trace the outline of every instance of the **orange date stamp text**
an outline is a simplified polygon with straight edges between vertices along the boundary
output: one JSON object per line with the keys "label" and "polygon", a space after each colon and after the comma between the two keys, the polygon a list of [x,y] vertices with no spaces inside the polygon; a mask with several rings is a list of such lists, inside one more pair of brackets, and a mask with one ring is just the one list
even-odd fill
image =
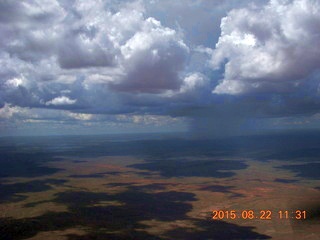
{"label": "orange date stamp text", "polygon": [[268,210],[252,210],[248,209],[250,210],[213,210],[212,213],[212,219],[215,220],[233,220],[237,219],[250,220],[256,219],[263,220],[271,220],[276,218],[279,219],[288,219],[303,220],[307,219],[307,211],[305,210],[280,210],[276,211]]}

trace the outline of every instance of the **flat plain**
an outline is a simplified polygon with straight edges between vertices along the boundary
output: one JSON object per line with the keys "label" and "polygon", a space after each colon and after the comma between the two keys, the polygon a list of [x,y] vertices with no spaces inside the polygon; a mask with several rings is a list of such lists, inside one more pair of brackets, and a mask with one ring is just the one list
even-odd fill
{"label": "flat plain", "polygon": [[[0,176],[0,235],[7,239],[67,239],[71,240],[94,239],[320,239],[320,159],[319,135],[308,133],[281,134],[208,140],[191,139],[182,137],[146,136],[109,136],[19,137],[1,139]],[[223,212],[217,219],[213,219],[213,211]],[[226,217],[232,210],[237,214],[235,218]],[[287,212],[288,216],[280,216],[279,211]],[[297,210],[305,213],[301,216],[297,215]],[[252,211],[254,215],[247,217],[248,211]],[[261,216],[268,211],[269,217]]]}

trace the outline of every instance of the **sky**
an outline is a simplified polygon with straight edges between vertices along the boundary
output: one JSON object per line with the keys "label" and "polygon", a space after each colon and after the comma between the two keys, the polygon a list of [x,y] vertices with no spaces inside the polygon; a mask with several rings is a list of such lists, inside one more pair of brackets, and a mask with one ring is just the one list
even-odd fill
{"label": "sky", "polygon": [[77,0],[32,0],[28,1],[0,0],[0,135],[94,134],[109,133],[158,132],[190,131],[199,135],[232,135],[255,132],[267,129],[312,129],[320,127],[320,2],[316,0],[242,0],[185,0],[181,1],[157,0],[124,1],[114,0],[83,1]]}

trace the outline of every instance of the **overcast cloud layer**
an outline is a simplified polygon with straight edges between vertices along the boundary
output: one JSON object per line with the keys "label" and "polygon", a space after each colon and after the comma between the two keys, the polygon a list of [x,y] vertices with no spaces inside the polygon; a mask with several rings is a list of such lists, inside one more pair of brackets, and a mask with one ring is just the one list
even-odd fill
{"label": "overcast cloud layer", "polygon": [[320,106],[319,96],[320,56],[320,2],[316,0],[220,1],[135,1],[100,0],[96,1],[36,1],[4,1],[0,2],[0,124],[2,130],[32,123],[59,124],[74,122],[87,127],[97,124],[102,128],[115,124],[120,127],[130,122],[130,127],[167,125],[174,129],[191,123],[191,128],[199,132],[232,133],[242,125],[257,125],[267,119],[276,119],[275,123],[279,124],[279,118],[290,119],[289,123],[313,124],[317,122]]}

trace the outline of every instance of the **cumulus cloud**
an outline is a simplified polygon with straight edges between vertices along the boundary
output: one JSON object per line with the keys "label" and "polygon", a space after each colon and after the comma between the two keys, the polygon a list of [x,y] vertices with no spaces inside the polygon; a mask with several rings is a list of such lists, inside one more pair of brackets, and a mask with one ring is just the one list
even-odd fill
{"label": "cumulus cloud", "polygon": [[70,112],[70,113],[67,114],[72,118],[77,119],[75,120],[87,121],[92,119],[93,117],[93,115],[91,114],[75,113]]}
{"label": "cumulus cloud", "polygon": [[114,81],[108,81],[114,90],[128,92],[144,92],[157,93],[169,89],[175,89],[179,88],[180,79],[179,74],[183,67],[188,52],[188,48],[175,30],[162,26],[160,22],[151,17],[147,18],[144,17],[144,9],[139,5],[129,6],[136,8],[130,9],[127,5],[115,13],[107,10],[102,10],[105,6],[102,1],[97,4],[85,4],[78,2],[74,10],[82,17],[76,23],[72,22],[73,26],[65,30],[63,39],[60,43],[58,55],[59,64],[63,68],[110,67],[121,69],[123,73],[119,76],[112,76]]}
{"label": "cumulus cloud", "polygon": [[8,79],[5,83],[5,87],[10,88],[16,88],[23,85],[24,80],[22,76],[22,78],[15,77],[15,78]]}
{"label": "cumulus cloud", "polygon": [[0,59],[2,67],[0,71],[1,94],[0,101],[22,106],[60,108],[77,103],[77,108],[82,108],[89,112],[113,112],[116,107],[120,111],[127,111],[125,106],[120,106],[122,96],[116,92],[159,94],[168,90],[179,90],[183,81],[183,71],[189,51],[181,36],[176,30],[164,26],[154,18],[145,16],[145,10],[141,2],[117,4],[113,1],[96,1],[96,3],[79,1],[56,1],[42,2],[34,0],[27,3],[21,3],[17,1],[3,2],[1,12],[6,10],[17,17],[12,18],[8,15],[2,15],[0,30],[4,36],[1,40]]}
{"label": "cumulus cloud", "polygon": [[62,32],[58,40],[57,45],[58,51],[57,49],[58,60],[60,67],[66,69],[96,67],[103,67],[112,66],[115,62],[115,51],[113,43],[109,38],[112,37],[112,33],[110,32],[111,20],[112,17],[109,11],[104,11],[104,6],[102,1],[93,4],[91,3],[85,3],[78,1],[73,4],[73,8],[69,9],[65,9],[66,13],[66,16],[60,24]]}
{"label": "cumulus cloud", "polygon": [[184,78],[183,84],[180,90],[182,92],[194,91],[194,90],[198,88],[202,88],[202,87],[207,85],[208,81],[208,80],[203,74],[196,72],[190,74]]}
{"label": "cumulus cloud", "polygon": [[77,102],[76,101],[75,99],[71,99],[65,96],[59,96],[61,97],[57,97],[51,100],[46,102],[45,104],[48,105],[71,105]]}
{"label": "cumulus cloud", "polygon": [[176,118],[190,117],[194,119],[193,129],[202,126],[224,133],[227,128],[251,117],[266,117],[316,114],[320,106],[319,83],[319,3],[315,0],[272,0],[268,2],[259,0],[250,5],[251,0],[198,1],[186,0],[182,2],[141,0],[135,1],[101,0],[94,1],[68,0],[32,0],[27,1],[0,1],[0,107],[3,121],[17,119],[32,122],[62,121],[92,124],[103,122],[137,125],[159,126],[163,123],[176,126]]}
{"label": "cumulus cloud", "polygon": [[121,47],[121,51],[124,58],[124,67],[127,75],[118,83],[114,83],[113,87],[118,90],[132,92],[139,92],[158,93],[164,90],[174,89],[178,89],[182,83],[178,72],[182,70],[188,52],[188,48],[178,36],[174,30],[161,26],[161,23],[152,18],[148,18],[143,24],[141,31],[139,31]]}
{"label": "cumulus cloud", "polygon": [[59,63],[61,68],[68,69],[75,68],[98,67],[102,67],[111,66],[113,63],[113,55],[109,53],[100,46],[95,44],[90,40],[82,40],[84,41],[79,40],[79,37],[66,37],[66,41],[62,43],[62,46],[60,46],[58,56]]}
{"label": "cumulus cloud", "polygon": [[9,119],[15,115],[16,114],[21,112],[25,112],[24,111],[22,108],[11,106],[10,105],[6,103],[1,109],[0,107],[0,119]]}
{"label": "cumulus cloud", "polygon": [[180,123],[184,121],[184,119],[180,119],[168,116],[164,116],[145,114],[141,115],[131,114],[127,115],[119,114],[121,115],[116,115],[115,118],[118,122],[127,122],[139,125],[147,125],[160,126],[173,124],[179,122],[177,123],[181,122]]}
{"label": "cumulus cloud", "polygon": [[294,0],[290,1],[276,0],[271,0],[267,5],[258,7],[253,5],[243,8],[230,11],[227,16],[222,19],[221,24],[221,35],[212,56],[211,63],[213,67],[218,68],[223,64],[224,70],[224,77],[218,85],[214,88],[213,93],[222,94],[240,94],[250,92],[283,92],[290,91],[298,87],[316,72],[320,70],[320,37],[318,33],[320,26],[320,5],[318,1],[312,0]]}

